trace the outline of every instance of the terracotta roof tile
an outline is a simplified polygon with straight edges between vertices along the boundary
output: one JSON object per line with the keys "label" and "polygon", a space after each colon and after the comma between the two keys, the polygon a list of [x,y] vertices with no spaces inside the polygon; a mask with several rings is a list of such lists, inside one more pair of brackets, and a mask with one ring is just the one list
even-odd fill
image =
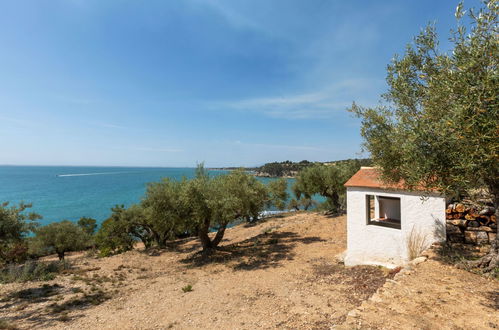
{"label": "terracotta roof tile", "polygon": [[354,174],[344,185],[347,187],[366,187],[373,188],[390,189],[405,190],[404,186],[402,182],[395,184],[388,184],[383,182],[380,178],[380,173],[378,169],[373,167],[362,167],[359,171]]}

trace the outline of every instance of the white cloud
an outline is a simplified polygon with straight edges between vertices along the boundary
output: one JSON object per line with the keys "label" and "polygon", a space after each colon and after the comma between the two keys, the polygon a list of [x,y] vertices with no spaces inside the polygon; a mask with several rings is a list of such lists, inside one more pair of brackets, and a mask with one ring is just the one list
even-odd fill
{"label": "white cloud", "polygon": [[324,89],[314,92],[310,92],[291,94],[287,95],[245,99],[233,101],[222,102],[216,105],[218,107],[233,109],[241,111],[252,111],[262,113],[268,116],[276,118],[297,119],[321,119],[330,117],[339,111],[343,111],[351,105],[353,101],[359,101],[359,95],[364,95],[360,99],[363,104],[367,103],[372,104],[373,102],[365,97],[370,94],[370,90],[377,90],[380,83],[378,80],[366,79],[348,79],[334,84]]}

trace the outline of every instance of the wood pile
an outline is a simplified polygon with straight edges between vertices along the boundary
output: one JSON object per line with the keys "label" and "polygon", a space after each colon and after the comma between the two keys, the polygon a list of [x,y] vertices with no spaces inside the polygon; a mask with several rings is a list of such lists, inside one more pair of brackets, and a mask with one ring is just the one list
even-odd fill
{"label": "wood pile", "polygon": [[487,206],[481,207],[477,205],[467,205],[463,203],[452,203],[454,204],[449,204],[446,210],[446,220],[461,219],[471,221],[476,221],[478,226],[484,225],[486,226],[492,223],[497,224],[497,219],[494,214],[495,210],[493,206]]}
{"label": "wood pile", "polygon": [[461,201],[463,202],[449,204],[446,209],[446,223],[447,241],[479,245],[484,244],[488,244],[496,238],[497,232],[497,220],[494,207],[487,205],[474,203],[470,201]]}

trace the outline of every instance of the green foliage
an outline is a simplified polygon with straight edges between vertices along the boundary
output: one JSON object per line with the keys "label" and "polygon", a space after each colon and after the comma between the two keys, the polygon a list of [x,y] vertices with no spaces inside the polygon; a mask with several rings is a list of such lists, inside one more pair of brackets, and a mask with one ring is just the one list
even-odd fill
{"label": "green foliage", "polygon": [[71,267],[68,262],[64,261],[48,262],[50,263],[35,261],[29,261],[22,265],[9,264],[0,270],[0,283],[22,282],[33,281],[48,281],[54,279],[58,273]]}
{"label": "green foliage", "polygon": [[[235,170],[225,175],[210,177],[202,165],[197,168],[195,179],[176,181],[166,179],[149,185],[145,196],[140,204],[134,205],[126,209],[122,206],[115,207],[110,218],[103,223],[96,236],[97,244],[100,250],[100,257],[132,249],[134,241],[141,240],[147,248],[154,246],[164,248],[168,241],[187,234],[198,236],[205,251],[216,247],[222,239],[228,224],[234,221],[244,219],[256,219],[264,209],[266,205],[274,205],[282,210],[288,197],[287,191],[287,180],[275,180],[267,187],[253,176],[242,170]],[[217,231],[214,237],[210,237],[209,233],[214,229]]]}
{"label": "green foliage", "polygon": [[293,186],[293,191],[298,200],[292,202],[292,207],[297,208],[301,205],[306,209],[312,205],[312,196],[317,194],[326,198],[326,205],[328,210],[336,213],[344,211],[346,207],[344,183],[360,168],[361,164],[359,160],[352,160],[345,162],[338,163],[331,165],[315,165],[307,168],[299,173]]}
{"label": "green foliage", "polygon": [[83,217],[79,219],[77,223],[88,235],[94,235],[96,230],[97,226],[96,220],[91,218],[85,217]]}
{"label": "green foliage", "polygon": [[[222,239],[227,225],[231,222],[240,219],[256,218],[260,212],[264,209],[265,203],[269,200],[267,188],[254,177],[241,170],[232,171],[228,174],[215,177],[209,177],[201,164],[197,170],[197,175],[195,179],[186,182],[185,197],[186,205],[188,212],[188,226],[192,232],[196,233],[200,239],[204,250],[208,250],[217,246]],[[212,240],[208,235],[210,228],[217,228],[217,233]]]}
{"label": "green foliage", "polygon": [[[260,167],[252,169],[257,172],[273,177],[294,176],[308,167],[316,165],[330,165],[353,161],[349,159],[350,160],[346,160],[334,161],[325,163],[315,162],[310,162],[305,160],[298,162],[292,162],[288,160],[283,162],[277,162],[267,163]],[[370,159],[358,159],[354,160],[361,163],[361,166],[369,166],[371,162]]]}
{"label": "green foliage", "polygon": [[267,203],[268,206],[274,205],[277,209],[282,210],[286,209],[286,202],[290,196],[287,191],[288,183],[285,178],[281,178],[276,180],[270,181],[267,185],[268,190],[269,194],[269,199]]}
{"label": "green foliage", "polygon": [[64,259],[65,252],[81,250],[87,246],[90,238],[88,234],[77,225],[67,220],[54,223],[38,228],[35,232],[36,235],[32,241],[30,248],[36,253],[42,255],[53,253],[57,253],[60,260]]}
{"label": "green foliage", "polygon": [[144,211],[142,217],[136,217],[135,227],[139,227],[137,231],[144,234],[138,236],[144,243],[149,248],[153,243],[162,248],[166,246],[167,241],[175,238],[189,229],[185,221],[188,211],[186,205],[184,192],[186,185],[186,180],[175,181],[165,178],[160,182],[149,184],[145,197],[140,205]]}
{"label": "green foliage", "polygon": [[135,241],[132,235],[132,228],[128,220],[130,217],[123,205],[118,205],[111,209],[112,213],[110,217],[102,223],[95,237],[96,243],[100,251],[100,256],[107,256],[116,253],[121,253],[132,249]]}
{"label": "green foliage", "polygon": [[22,260],[26,254],[26,246],[23,240],[25,236],[36,228],[36,220],[42,217],[35,213],[25,213],[26,209],[30,208],[31,204],[20,203],[18,206],[8,206],[8,202],[0,204],[0,263],[16,262]]}
{"label": "green foliage", "polygon": [[[458,194],[470,188],[486,186],[496,197],[496,206],[499,199],[499,163],[498,159],[499,143],[498,137],[499,123],[498,93],[499,87],[499,50],[498,11],[499,5],[497,1],[484,1],[485,5],[477,12],[470,10],[469,17],[471,22],[469,31],[458,21],[458,28],[451,34],[452,52],[445,53],[438,50],[438,41],[434,26],[427,26],[406,49],[405,54],[401,57],[396,56],[388,67],[387,82],[390,90],[383,96],[384,104],[373,108],[364,108],[354,104],[350,110],[362,119],[361,133],[365,140],[365,147],[370,152],[375,164],[381,168],[385,180],[395,182],[403,180],[408,187],[422,187],[428,190],[438,189],[448,194]],[[455,14],[459,21],[464,15],[461,4]]]}
{"label": "green foliage", "polygon": [[187,285],[183,287],[182,286],[182,291],[185,293],[193,291],[193,289],[192,285],[188,284],[190,285]]}

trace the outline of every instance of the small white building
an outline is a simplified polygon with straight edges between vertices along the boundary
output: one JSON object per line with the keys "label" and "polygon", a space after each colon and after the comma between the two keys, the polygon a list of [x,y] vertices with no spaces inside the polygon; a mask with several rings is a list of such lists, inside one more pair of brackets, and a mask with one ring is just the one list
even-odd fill
{"label": "small white building", "polygon": [[382,182],[377,169],[370,167],[363,167],[345,183],[347,190],[347,249],[344,261],[347,266],[366,264],[380,265],[392,268],[407,263],[414,249],[422,250],[437,241],[445,241],[445,197],[437,193],[433,194],[404,190],[402,184],[392,185],[387,185]]}

